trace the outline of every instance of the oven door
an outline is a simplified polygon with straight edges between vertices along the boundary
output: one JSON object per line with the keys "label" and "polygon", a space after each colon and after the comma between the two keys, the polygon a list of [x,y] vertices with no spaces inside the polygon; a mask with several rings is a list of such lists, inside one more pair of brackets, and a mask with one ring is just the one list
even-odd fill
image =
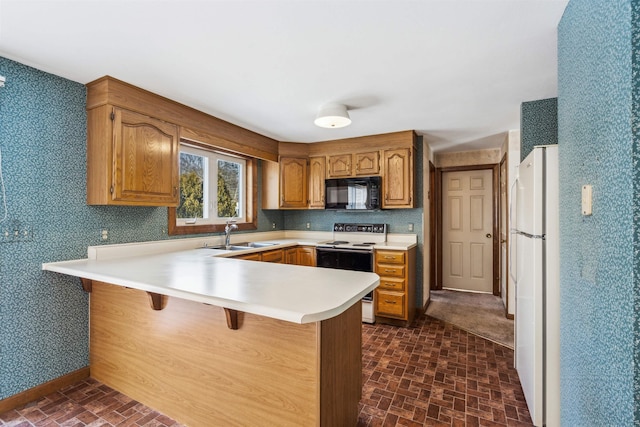
{"label": "oven door", "polygon": [[[321,267],[356,271],[373,272],[373,252],[368,250],[347,249],[329,248],[316,248],[317,262],[317,267]],[[368,302],[373,300],[373,291],[362,298]]]}

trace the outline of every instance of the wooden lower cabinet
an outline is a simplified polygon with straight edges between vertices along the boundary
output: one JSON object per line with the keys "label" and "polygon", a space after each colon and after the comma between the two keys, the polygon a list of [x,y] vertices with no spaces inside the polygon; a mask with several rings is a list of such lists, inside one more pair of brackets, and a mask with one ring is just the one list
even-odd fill
{"label": "wooden lower cabinet", "polygon": [[261,252],[261,261],[265,262],[280,263],[284,263],[284,250],[282,249],[277,249],[275,250],[269,250]]}
{"label": "wooden lower cabinet", "polygon": [[297,265],[298,263],[298,248],[296,247],[291,247],[293,248],[289,248],[285,249],[285,263],[288,264],[293,265]]}
{"label": "wooden lower cabinet", "polygon": [[284,256],[286,264],[308,266],[316,267],[316,251],[314,246],[298,246],[295,247],[284,249]]}
{"label": "wooden lower cabinet", "polygon": [[297,265],[308,266],[316,267],[316,251],[315,247],[311,246],[298,246],[297,249]]}
{"label": "wooden lower cabinet", "polygon": [[239,259],[257,261],[262,261],[262,256],[260,252],[254,252],[256,253],[252,253],[241,255],[239,255],[232,258],[236,259]]}
{"label": "wooden lower cabinet", "polygon": [[380,277],[380,284],[375,293],[375,310],[376,321],[383,323],[397,324],[405,326],[410,325],[413,320],[415,312],[415,280],[416,258],[416,248],[405,251],[391,250],[375,250],[375,271]]}
{"label": "wooden lower cabinet", "polygon": [[357,426],[362,376],[362,345],[361,304],[357,303],[338,316],[321,322],[299,324],[238,312],[238,330],[228,329],[223,308],[173,297],[164,297],[167,303],[162,310],[151,310],[147,292],[94,281],[90,298],[90,370],[93,378],[167,415],[182,424],[193,426],[251,425],[256,426]]}

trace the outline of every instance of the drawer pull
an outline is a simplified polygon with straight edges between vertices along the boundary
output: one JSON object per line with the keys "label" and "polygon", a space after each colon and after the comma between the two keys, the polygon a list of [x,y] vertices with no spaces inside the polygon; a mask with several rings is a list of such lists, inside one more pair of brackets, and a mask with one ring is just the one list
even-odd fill
{"label": "drawer pull", "polygon": [[397,270],[393,270],[385,269],[385,273],[395,273],[396,271]]}
{"label": "drawer pull", "polygon": [[390,304],[394,304],[394,306],[397,302],[395,301],[385,300],[385,303]]}
{"label": "drawer pull", "polygon": [[385,259],[395,259],[395,256],[384,256]]}

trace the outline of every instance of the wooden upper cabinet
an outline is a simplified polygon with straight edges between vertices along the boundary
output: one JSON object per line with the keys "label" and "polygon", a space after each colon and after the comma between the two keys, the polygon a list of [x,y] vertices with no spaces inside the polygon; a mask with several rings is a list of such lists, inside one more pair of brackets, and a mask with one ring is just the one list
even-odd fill
{"label": "wooden upper cabinet", "polygon": [[355,175],[363,176],[380,175],[380,151],[373,151],[375,152],[357,153],[353,154],[355,167],[354,172]]}
{"label": "wooden upper cabinet", "polygon": [[279,166],[280,172],[280,208],[306,208],[308,205],[308,162],[306,158],[290,157],[281,157]]}
{"label": "wooden upper cabinet", "polygon": [[179,137],[178,127],[173,124],[124,109],[105,105],[88,110],[87,179],[87,203],[93,205],[179,206],[179,179],[178,175]]}
{"label": "wooden upper cabinet", "polygon": [[323,156],[309,158],[309,209],[325,209],[325,180],[326,158]]}
{"label": "wooden upper cabinet", "polygon": [[371,151],[373,152],[353,153],[329,156],[327,161],[328,167],[327,178],[335,178],[355,176],[365,176],[380,175],[380,151]]}
{"label": "wooden upper cabinet", "polygon": [[157,203],[162,206],[175,206],[179,205],[178,180],[178,166],[179,144],[177,126],[136,113],[120,109],[115,109],[114,113],[114,186],[113,199],[120,201],[141,201],[145,204]]}
{"label": "wooden upper cabinet", "polygon": [[414,208],[413,196],[413,154],[411,148],[398,148],[400,149],[383,150],[383,182],[384,196],[382,202],[382,208]]}
{"label": "wooden upper cabinet", "polygon": [[328,157],[328,165],[327,178],[334,178],[347,177],[352,175],[352,154],[343,154],[341,155],[333,155]]}

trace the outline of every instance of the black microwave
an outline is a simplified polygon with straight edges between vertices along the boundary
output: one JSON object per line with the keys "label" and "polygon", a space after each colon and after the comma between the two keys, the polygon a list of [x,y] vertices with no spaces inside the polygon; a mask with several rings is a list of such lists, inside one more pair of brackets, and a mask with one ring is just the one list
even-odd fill
{"label": "black microwave", "polygon": [[367,210],[380,210],[381,177],[377,176],[371,177],[328,179],[325,180],[325,209]]}

